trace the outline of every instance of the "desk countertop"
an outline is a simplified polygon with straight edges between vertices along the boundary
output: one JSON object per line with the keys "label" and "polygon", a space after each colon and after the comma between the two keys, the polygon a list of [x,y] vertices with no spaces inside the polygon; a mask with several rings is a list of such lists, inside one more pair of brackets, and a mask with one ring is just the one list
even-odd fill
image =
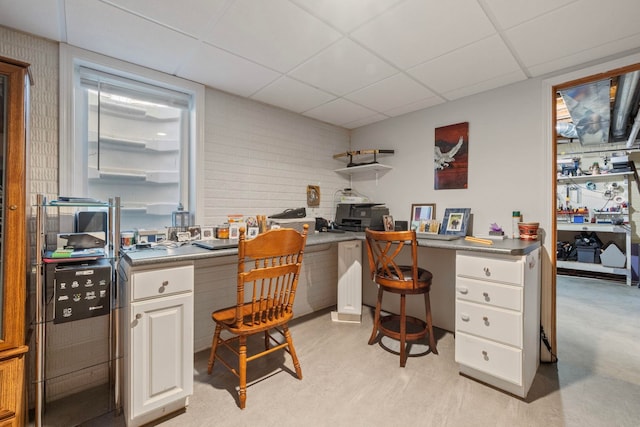
{"label": "desk countertop", "polygon": [[[156,246],[152,248],[126,251],[124,258],[133,266],[140,266],[180,261],[203,259],[226,256],[237,255],[237,248],[231,248],[211,250],[197,247],[188,243],[178,247]],[[449,241],[425,239],[418,239],[418,246],[423,247],[452,250],[459,250],[508,255],[526,255],[540,246],[540,241],[530,241],[507,239],[500,241],[494,241],[492,245],[488,245],[469,242],[461,238]],[[364,232],[328,233],[322,232],[309,234],[307,240],[307,246],[314,246],[354,240],[364,240]]]}

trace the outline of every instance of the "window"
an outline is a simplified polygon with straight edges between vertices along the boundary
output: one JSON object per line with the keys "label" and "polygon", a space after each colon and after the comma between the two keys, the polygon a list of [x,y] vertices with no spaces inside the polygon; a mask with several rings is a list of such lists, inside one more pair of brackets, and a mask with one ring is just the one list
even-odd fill
{"label": "window", "polygon": [[[74,57],[69,65],[71,95],[69,103],[72,111],[69,126],[68,156],[63,156],[64,138],[61,147],[61,178],[60,193],[64,195],[90,197],[103,200],[120,195],[122,207],[121,229],[163,229],[171,224],[171,215],[181,203],[185,209],[194,213],[195,203],[194,173],[195,131],[194,125],[196,94],[189,88],[185,89],[149,78],[145,69],[139,74]],[[65,170],[62,163],[65,158],[70,160]]]}

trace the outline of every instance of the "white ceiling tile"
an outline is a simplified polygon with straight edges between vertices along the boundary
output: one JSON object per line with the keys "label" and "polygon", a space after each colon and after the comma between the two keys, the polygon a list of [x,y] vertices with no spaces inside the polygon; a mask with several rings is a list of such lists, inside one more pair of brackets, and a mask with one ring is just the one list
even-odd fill
{"label": "white ceiling tile", "polygon": [[254,1],[250,0],[237,0],[229,8],[223,16],[206,36],[205,40],[213,45],[229,51],[275,70],[286,72],[337,40],[341,35],[335,30],[287,0]]}
{"label": "white ceiling tile", "polygon": [[226,9],[230,0],[180,0],[179,5],[180,9],[180,13],[176,13],[176,3],[172,1],[142,0],[110,0],[111,3],[133,12],[149,18],[156,21],[198,38],[202,38],[204,33],[210,31],[210,27],[213,25]]}
{"label": "white ceiling tile", "polygon": [[385,78],[397,72],[395,68],[381,60],[349,39],[343,39],[294,70],[289,75],[331,93],[341,95],[348,93]]}
{"label": "white ceiling tile", "polygon": [[640,34],[638,19],[640,15],[640,0],[618,0],[610,11],[600,0],[582,0],[508,30],[504,33],[526,67],[534,67],[554,61],[561,60],[565,57],[585,51],[586,55],[578,55],[579,59],[594,60],[603,56],[598,51],[586,52],[591,49],[597,49],[602,46],[610,44],[609,56],[629,49],[625,44],[618,48],[616,41],[621,41]]}
{"label": "white ceiling tile", "polygon": [[442,94],[447,100],[454,100],[486,91],[518,82],[526,79],[521,71],[514,71],[514,72],[498,76],[489,79],[451,90]]}
{"label": "white ceiling tile", "polygon": [[352,38],[359,41],[364,45],[401,68],[411,67],[492,34],[496,32],[484,12],[475,0],[438,1],[408,0],[368,23],[352,33]]}
{"label": "white ceiling tile", "polygon": [[327,102],[335,98],[335,96],[285,76],[277,80],[262,89],[250,98],[266,103],[278,106],[285,109],[299,113],[311,109]]}
{"label": "white ceiling tile", "polygon": [[42,37],[57,41],[65,41],[64,34],[64,28],[60,22],[64,22],[58,8],[59,4],[58,0],[23,0],[19,1],[0,1],[0,25],[15,29]]}
{"label": "white ceiling tile", "polygon": [[343,124],[342,126],[348,129],[355,129],[366,125],[384,120],[390,117],[381,114],[374,114],[376,115],[369,116],[362,119],[356,120],[355,121]]}
{"label": "white ceiling tile", "polygon": [[438,96],[433,96],[433,97],[425,99],[415,102],[384,111],[384,114],[391,117],[395,117],[415,111],[428,108],[444,103],[445,101],[444,99]]}
{"label": "white ceiling tile", "polygon": [[483,0],[488,7],[490,15],[493,15],[502,29],[506,29],[522,23],[559,8],[565,5],[577,1],[575,0],[538,0],[534,1],[528,0]]}
{"label": "white ceiling tile", "polygon": [[279,77],[278,73],[212,46],[202,43],[196,53],[181,65],[178,76],[199,82],[218,89],[242,96],[248,97],[272,81]]}
{"label": "white ceiling tile", "polygon": [[374,111],[370,110],[344,99],[337,99],[335,100],[303,113],[306,116],[337,125],[341,126],[347,123],[366,118],[378,114]]}
{"label": "white ceiling tile", "polygon": [[499,36],[495,35],[422,64],[408,70],[408,73],[436,92],[442,94],[453,90],[478,84],[514,72],[519,72],[522,80],[526,78],[525,74],[520,69],[518,64]]}
{"label": "white ceiling tile", "polygon": [[379,15],[402,0],[295,0],[291,0],[306,10],[343,32],[347,33],[351,31],[367,21]]}
{"label": "white ceiling tile", "polygon": [[435,94],[403,73],[399,73],[395,75],[378,82],[345,96],[348,99],[373,110],[380,112],[435,96]]}
{"label": "white ceiling tile", "polygon": [[194,51],[198,44],[196,40],[179,33],[143,19],[112,6],[98,1],[74,0],[66,0],[67,39],[69,44],[106,55],[161,71],[170,74],[174,74],[178,65],[182,63],[188,55]]}

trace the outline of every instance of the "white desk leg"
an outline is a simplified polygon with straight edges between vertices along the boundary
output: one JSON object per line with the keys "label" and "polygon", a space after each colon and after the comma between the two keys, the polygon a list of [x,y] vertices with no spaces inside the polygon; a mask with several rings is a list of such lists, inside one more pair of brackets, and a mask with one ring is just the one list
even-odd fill
{"label": "white desk leg", "polygon": [[360,323],[362,310],[362,241],[347,241],[338,243],[338,272],[337,311],[331,313],[332,320],[342,322],[351,322]]}

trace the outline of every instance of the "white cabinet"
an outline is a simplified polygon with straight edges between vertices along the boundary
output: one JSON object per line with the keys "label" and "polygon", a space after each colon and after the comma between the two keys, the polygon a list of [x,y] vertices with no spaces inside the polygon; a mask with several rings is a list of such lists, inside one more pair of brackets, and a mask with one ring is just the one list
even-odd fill
{"label": "white cabinet", "polygon": [[193,294],[194,272],[192,265],[177,265],[167,268],[150,269],[144,270],[129,268],[126,264],[121,271],[126,288],[128,306],[125,309],[125,336],[124,403],[127,426],[139,426],[181,409],[188,405],[188,398],[193,392]]}
{"label": "white cabinet", "polygon": [[347,241],[338,243],[338,271],[337,312],[332,312],[332,320],[336,321],[357,322],[361,322],[362,302],[362,241]]}
{"label": "white cabinet", "polygon": [[456,287],[455,358],[461,373],[521,397],[526,397],[539,364],[540,292],[540,248],[525,255],[514,256],[460,251],[456,257]]}

